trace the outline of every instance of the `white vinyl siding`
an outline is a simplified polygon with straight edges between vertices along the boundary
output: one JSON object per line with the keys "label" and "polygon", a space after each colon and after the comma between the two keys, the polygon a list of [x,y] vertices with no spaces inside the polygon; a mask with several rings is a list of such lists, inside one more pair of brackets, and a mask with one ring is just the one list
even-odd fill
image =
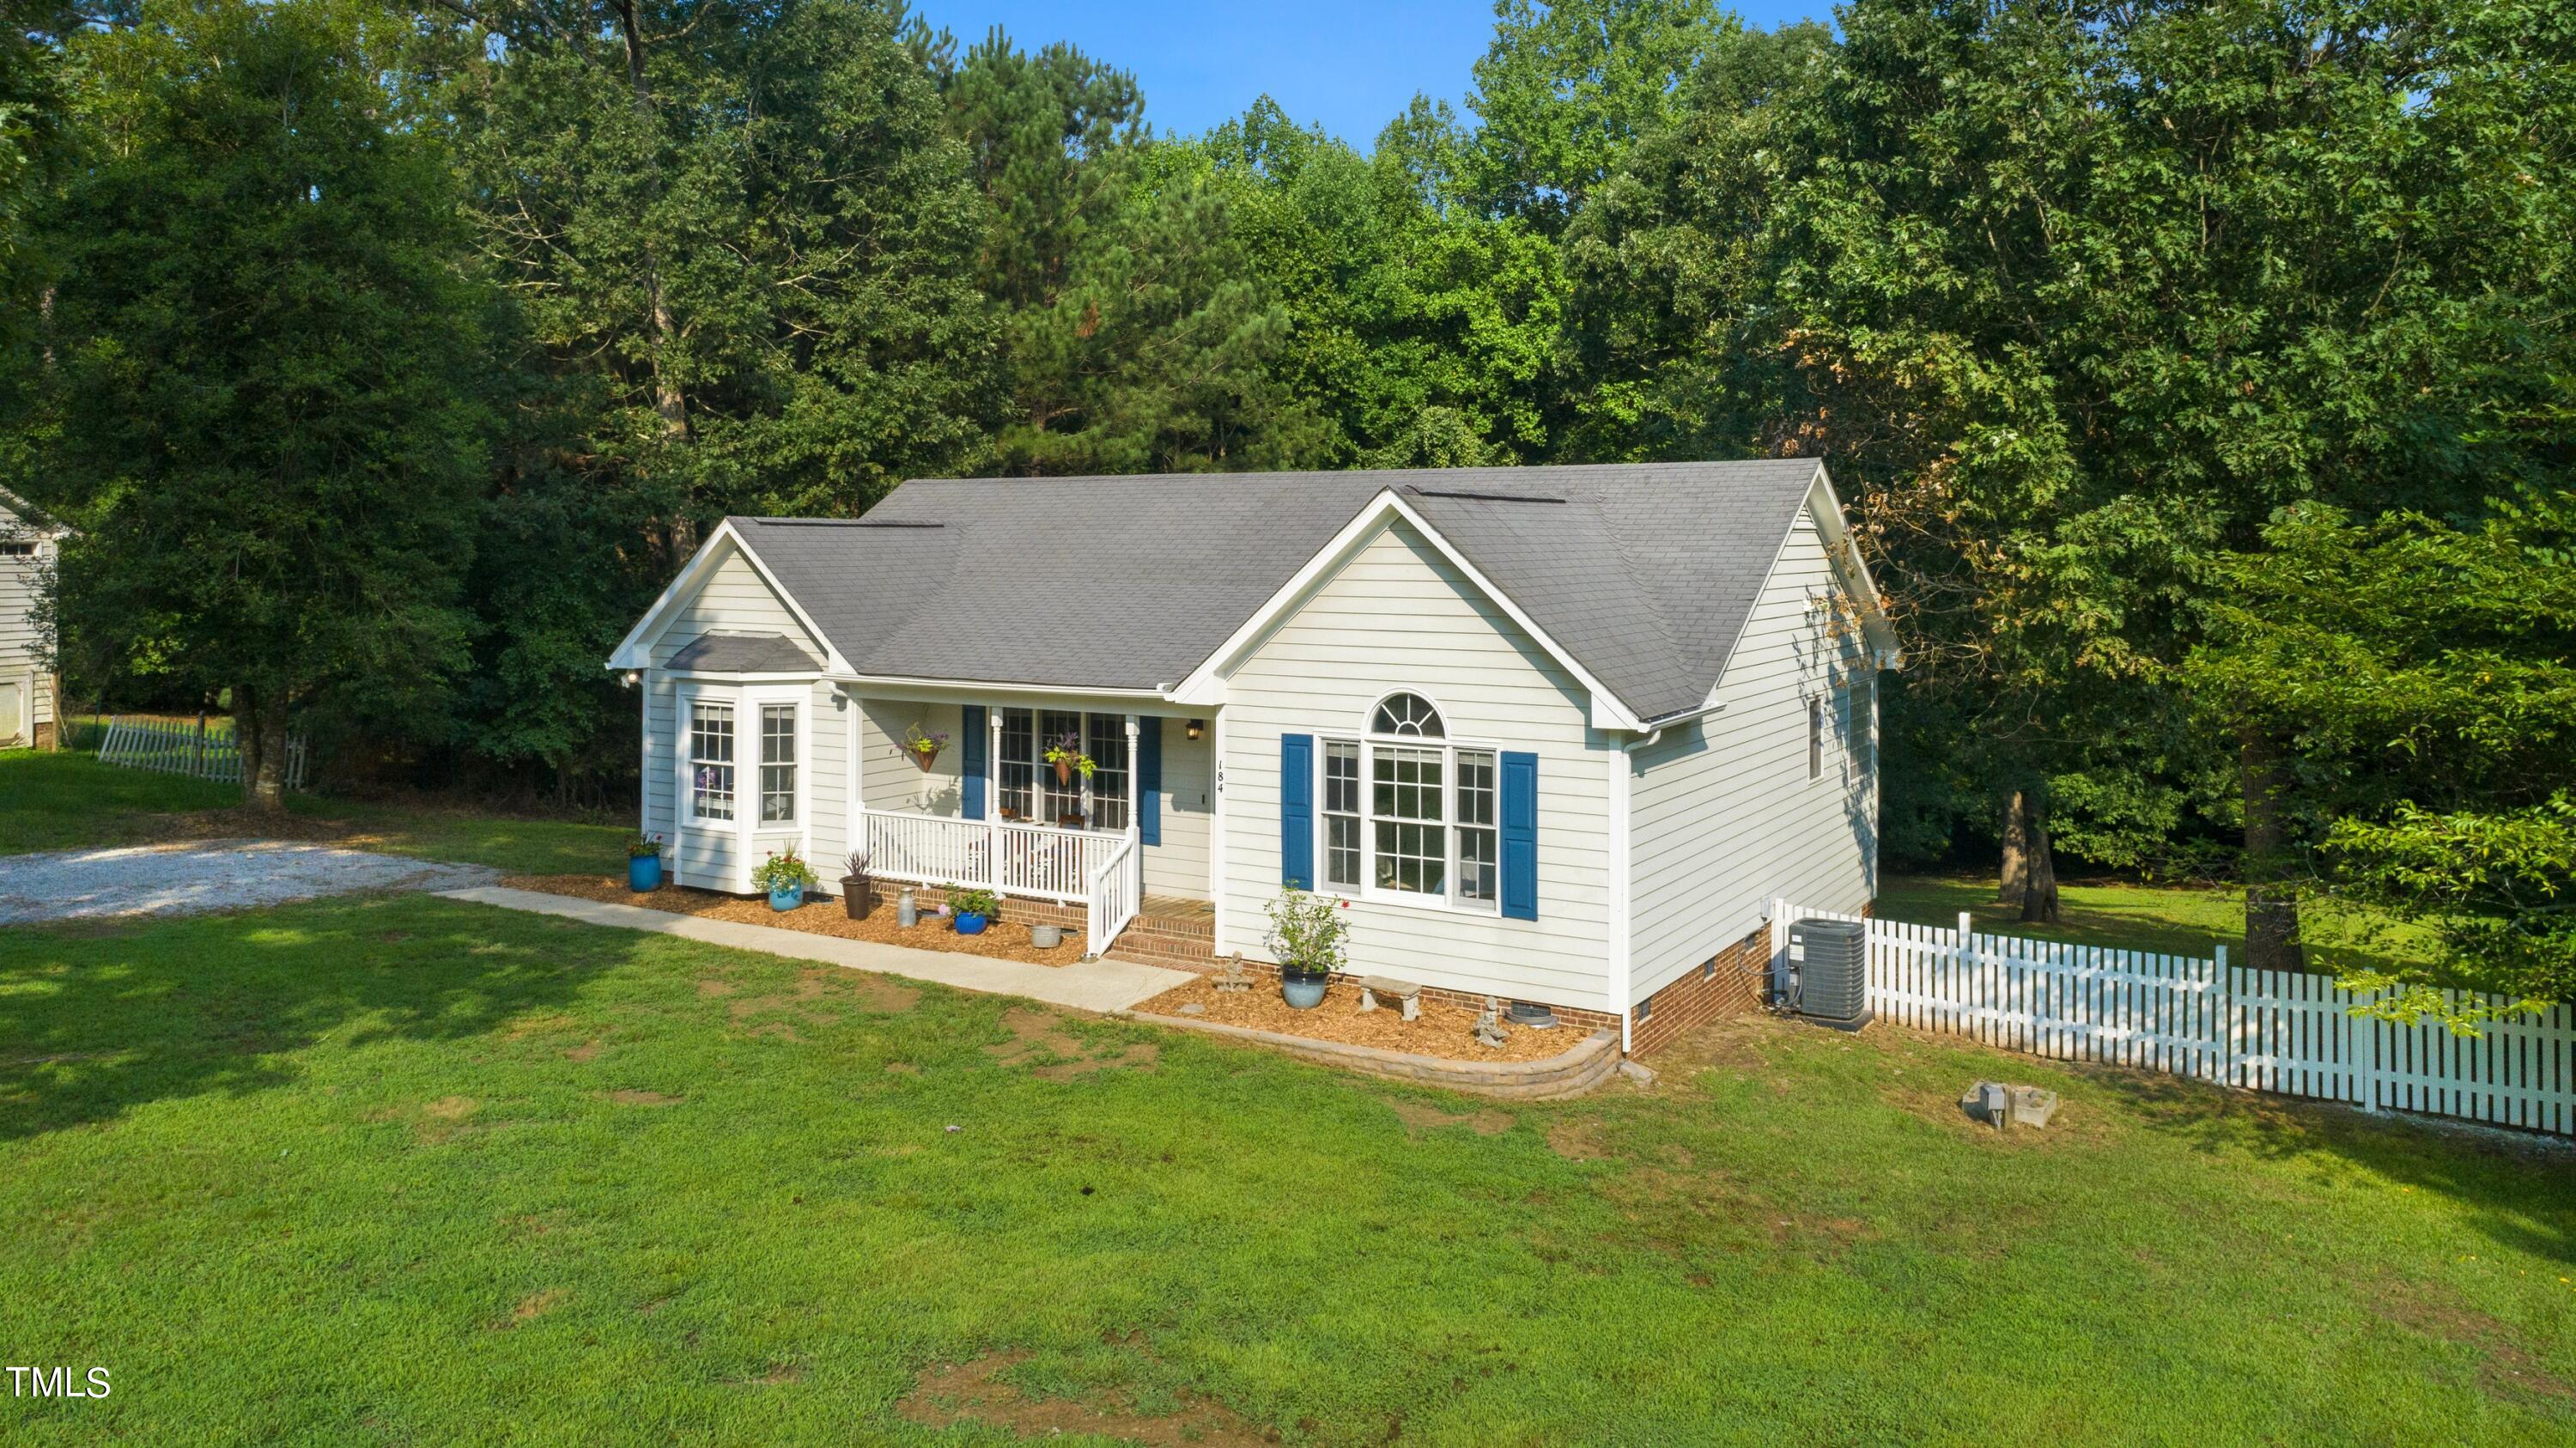
{"label": "white vinyl siding", "polygon": [[34,726],[54,721],[56,716],[45,640],[35,617],[40,577],[56,552],[53,540],[37,535],[5,507],[0,507],[0,540],[33,545],[29,553],[0,556],[0,683],[16,684],[21,693],[19,707],[25,711],[28,739],[32,741]]}
{"label": "white vinyl siding", "polygon": [[[1845,594],[1813,521],[1800,513],[1710,702],[1725,708],[1703,720],[1669,729],[1657,743],[1638,750],[1632,789],[1632,999],[1642,999],[1758,927],[1775,896],[1820,909],[1859,914],[1875,895],[1878,821],[1874,741],[1847,739],[1849,686],[1869,669],[1864,645],[1815,600]],[[1810,779],[1809,701],[1822,702],[1821,779]]]}
{"label": "white vinyl siding", "polygon": [[[687,721],[677,702],[685,685],[661,669],[673,655],[706,633],[783,636],[821,657],[825,649],[738,551],[713,568],[697,592],[674,610],[666,628],[652,643],[641,691],[644,721],[642,829],[665,837],[677,855],[679,882],[747,892],[748,863],[739,847],[708,838],[692,838],[689,849],[678,849],[682,827],[685,802],[676,798],[679,759],[687,747]],[[850,709],[835,686],[819,681],[798,693],[793,685],[752,685],[762,702],[781,702],[783,690],[794,692],[802,714],[797,769],[802,796],[796,821],[758,827],[759,846],[751,852],[792,846],[805,853],[829,889],[836,889],[846,830],[846,778]],[[737,814],[757,814],[760,740],[759,705],[737,696]],[[730,684],[710,683],[708,697],[720,701],[739,692]]]}
{"label": "white vinyl siding", "polygon": [[1363,542],[1228,673],[1224,936],[1217,949],[1267,959],[1265,905],[1280,892],[1280,737],[1295,732],[1326,738],[1360,736],[1377,702],[1395,690],[1419,692],[1440,711],[1450,740],[1537,755],[1537,920],[1523,922],[1454,906],[1353,901],[1349,969],[1393,975],[1440,987],[1600,1010],[1607,997],[1608,773],[1622,762],[1613,740],[1588,728],[1589,694],[1406,524],[1393,521]]}
{"label": "white vinyl siding", "polygon": [[[960,790],[966,747],[962,723],[962,708],[954,703],[931,703],[866,697],[859,702],[860,797],[865,807],[955,817],[962,811]],[[902,746],[903,739],[914,727],[948,734],[948,746],[925,771]]]}

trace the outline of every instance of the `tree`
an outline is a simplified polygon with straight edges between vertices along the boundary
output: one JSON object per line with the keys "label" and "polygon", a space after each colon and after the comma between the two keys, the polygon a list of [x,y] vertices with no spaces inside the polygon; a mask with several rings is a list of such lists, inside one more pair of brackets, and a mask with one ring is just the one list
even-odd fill
{"label": "tree", "polygon": [[[2201,627],[2218,556],[2257,547],[2276,509],[2311,497],[2362,509],[2470,507],[2526,468],[2530,444],[2484,424],[2547,385],[2532,344],[2562,333],[2568,250],[2564,189],[2538,184],[2566,159],[2568,20],[2542,6],[2234,3],[1996,7],[1935,0],[1863,0],[1841,12],[1844,43],[1788,53],[1741,46],[1696,68],[1673,126],[1644,144],[1568,233],[1581,344],[1599,368],[1582,388],[1597,445],[1649,456],[1714,445],[1825,456],[1856,493],[1915,664],[1888,713],[1899,754],[1935,753],[1963,726],[1977,742],[1979,787],[2038,848],[2033,820],[2105,854],[2134,849],[2176,821],[2256,839],[2240,863],[2261,897],[2280,830],[2264,739],[2225,757],[2199,740],[2172,677]],[[2276,965],[2296,933],[2260,935]],[[2231,803],[2208,790],[2222,774],[2239,786]]]}
{"label": "tree", "polygon": [[229,686],[243,742],[246,802],[279,809],[287,732],[301,719],[377,722],[437,716],[463,660],[467,618],[459,600],[488,421],[478,399],[486,300],[462,267],[468,245],[440,147],[399,126],[344,20],[312,4],[215,3],[146,5],[137,29],[76,40],[93,149],[45,221],[61,276],[46,341],[57,360],[43,384],[60,445],[52,495],[80,529],[62,548],[63,617],[134,670],[165,672],[209,693]]}
{"label": "tree", "polygon": [[[2539,490],[2464,528],[2402,511],[2364,522],[2322,505],[2292,509],[2265,530],[2264,549],[2224,560],[2227,591],[2214,609],[2210,640],[2193,653],[2187,675],[2197,695],[2248,732],[2283,742],[2275,773],[2301,811],[2323,817],[2316,852],[2295,851],[2283,868],[2313,875],[2329,899],[2377,908],[2426,925],[2440,942],[2449,980],[2524,1002],[2576,1000],[2576,492]],[[2463,1026],[2493,1012],[2451,1008],[2422,968],[2351,974],[2356,989],[2397,988],[2385,1012],[2407,1020],[2433,1014]]]}
{"label": "tree", "polygon": [[1311,405],[1291,395],[1271,368],[1288,340],[1288,313],[1260,284],[1234,231],[1227,201],[1184,154],[1144,143],[1141,99],[1131,78],[1060,44],[1027,56],[996,30],[957,62],[952,39],[916,28],[911,39],[940,82],[953,132],[966,145],[987,217],[978,281],[1001,310],[1003,370],[1011,400],[993,449],[1005,472],[1043,474],[1289,467],[1320,461],[1324,433]]}

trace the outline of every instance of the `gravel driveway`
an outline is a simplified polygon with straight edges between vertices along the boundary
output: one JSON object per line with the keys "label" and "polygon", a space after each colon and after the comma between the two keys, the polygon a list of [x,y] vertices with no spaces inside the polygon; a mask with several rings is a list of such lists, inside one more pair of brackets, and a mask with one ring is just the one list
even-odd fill
{"label": "gravel driveway", "polygon": [[490,883],[497,873],[483,867],[450,865],[312,844],[243,840],[0,856],[0,922],[73,920],[139,915],[171,915],[233,909],[368,890],[446,890]]}

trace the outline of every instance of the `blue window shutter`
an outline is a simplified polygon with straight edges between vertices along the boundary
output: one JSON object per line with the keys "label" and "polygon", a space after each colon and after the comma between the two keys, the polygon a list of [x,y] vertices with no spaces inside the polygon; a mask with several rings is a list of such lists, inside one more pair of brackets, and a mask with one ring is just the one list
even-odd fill
{"label": "blue window shutter", "polygon": [[1314,737],[1306,734],[1284,734],[1281,739],[1280,824],[1283,886],[1313,890],[1317,879],[1314,867]]}
{"label": "blue window shutter", "polygon": [[1137,822],[1141,844],[1152,847],[1160,845],[1160,791],[1162,787],[1162,734],[1164,722],[1160,716],[1147,715],[1140,718],[1137,745]]}
{"label": "blue window shutter", "polygon": [[986,707],[969,705],[962,708],[963,757],[961,785],[961,814],[967,819],[982,819],[986,817],[987,752],[989,744]]}
{"label": "blue window shutter", "polygon": [[1500,755],[1500,825],[1501,913],[1506,918],[1533,920],[1537,918],[1536,816],[1536,756],[1532,753],[1505,752]]}

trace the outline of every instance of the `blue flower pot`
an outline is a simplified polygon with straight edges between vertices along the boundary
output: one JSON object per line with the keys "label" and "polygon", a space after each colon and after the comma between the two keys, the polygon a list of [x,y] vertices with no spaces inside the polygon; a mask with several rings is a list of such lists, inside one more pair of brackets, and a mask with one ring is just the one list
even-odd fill
{"label": "blue flower pot", "polygon": [[773,911],[784,912],[792,910],[800,906],[803,900],[804,886],[792,885],[787,887],[772,889],[769,893],[769,904]]}
{"label": "blue flower pot", "polygon": [[629,884],[632,891],[639,893],[647,893],[657,889],[662,882],[663,864],[661,857],[657,855],[630,856],[629,869]]}
{"label": "blue flower pot", "polygon": [[960,912],[954,917],[956,933],[967,935],[976,935],[984,932],[989,924],[989,917],[979,913]]}
{"label": "blue flower pot", "polygon": [[1320,1005],[1325,997],[1329,975],[1322,972],[1282,971],[1282,994],[1287,1004],[1296,1009],[1311,1009]]}

